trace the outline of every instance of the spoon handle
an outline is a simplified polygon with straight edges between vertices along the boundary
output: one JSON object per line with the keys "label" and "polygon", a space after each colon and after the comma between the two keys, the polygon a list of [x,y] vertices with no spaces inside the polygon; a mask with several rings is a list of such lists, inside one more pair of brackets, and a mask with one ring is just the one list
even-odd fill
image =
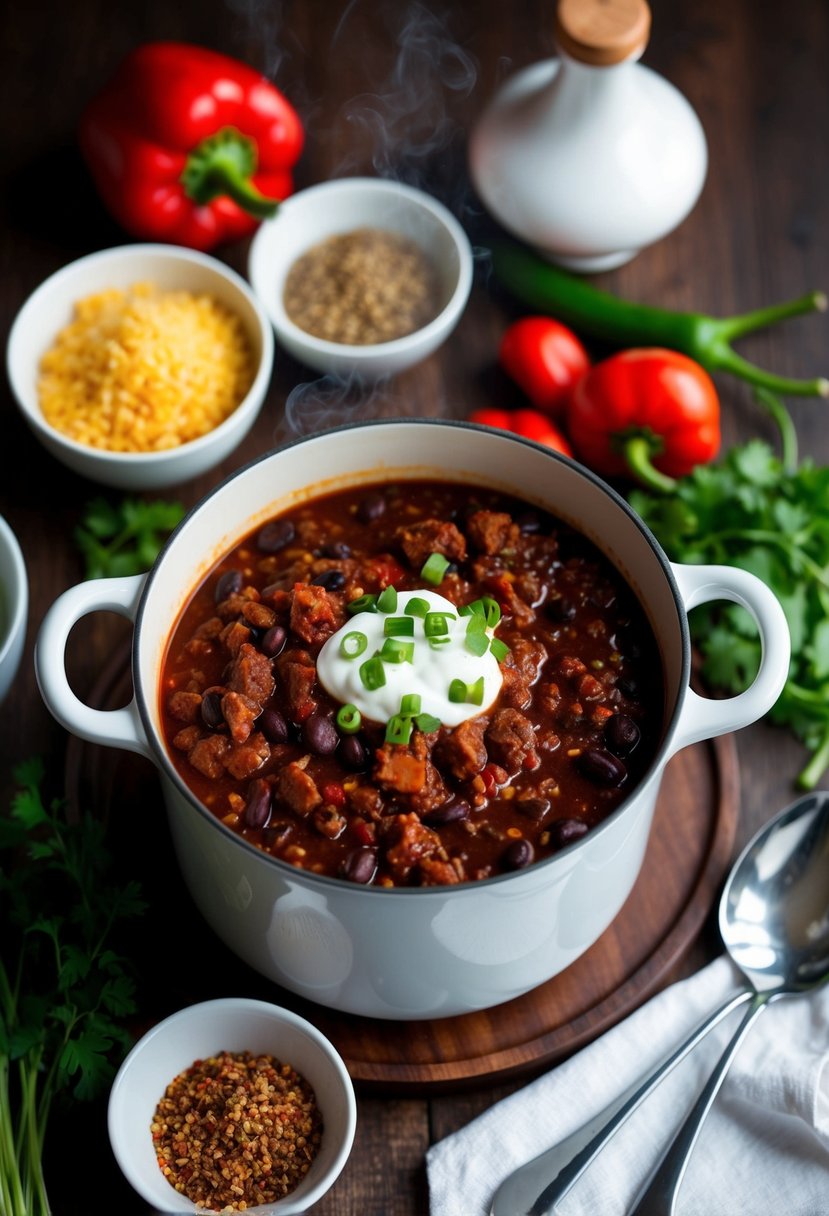
{"label": "spoon handle", "polygon": [[637,1081],[608,1106],[585,1125],[525,1165],[516,1170],[500,1185],[491,1202],[490,1216],[515,1216],[519,1212],[531,1216],[540,1216],[553,1210],[556,1203],[564,1198],[603,1147],[658,1084],[701,1040],[712,1028],[737,1007],[749,1000],[752,990],[742,990],[704,1018],[681,1044],[659,1063],[643,1081]]}
{"label": "spoon handle", "polygon": [[760,1013],[764,1010],[774,993],[755,993],[741,1022],[717,1063],[704,1088],[639,1197],[628,1216],[674,1216],[677,1197],[693,1149],[705,1118],[724,1080],[731,1063],[747,1033]]}

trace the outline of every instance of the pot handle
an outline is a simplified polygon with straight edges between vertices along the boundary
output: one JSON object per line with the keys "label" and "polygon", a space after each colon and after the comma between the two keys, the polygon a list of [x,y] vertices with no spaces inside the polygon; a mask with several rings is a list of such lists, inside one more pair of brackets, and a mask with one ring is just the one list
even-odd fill
{"label": "pot handle", "polygon": [[671,749],[672,753],[690,744],[742,728],[762,717],[776,702],[788,676],[791,648],[790,635],[784,612],[776,596],[757,576],[738,568],[724,565],[695,565],[673,564],[672,568],[687,612],[699,605],[719,600],[727,600],[743,606],[754,619],[760,634],[761,658],[758,672],[750,687],[738,695],[722,699],[706,698],[688,689]]}
{"label": "pot handle", "polygon": [[146,575],[91,580],[70,588],[57,599],[44,618],[37,637],[34,660],[38,686],[47,708],[66,730],[92,743],[118,747],[152,758],[152,752],[143,729],[134,696],[129,706],[109,711],[94,709],[80,700],[70,687],[66,672],[65,653],[70,631],[82,617],[98,611],[112,611],[134,622]]}

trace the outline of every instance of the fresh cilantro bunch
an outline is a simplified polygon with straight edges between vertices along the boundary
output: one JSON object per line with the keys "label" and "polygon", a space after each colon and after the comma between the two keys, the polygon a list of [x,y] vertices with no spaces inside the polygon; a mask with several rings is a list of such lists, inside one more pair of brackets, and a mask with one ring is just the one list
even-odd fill
{"label": "fresh cilantro bunch", "polygon": [[183,517],[184,509],[180,503],[161,501],[146,502],[136,498],[125,498],[115,505],[102,498],[98,498],[87,504],[81,523],[75,530],[75,539],[85,558],[86,578],[117,577],[143,573],[151,567],[167,537]]}
{"label": "fresh cilantro bunch", "polygon": [[[814,755],[796,781],[801,788],[813,789],[829,764],[829,468],[776,456],[770,446],[758,439],[733,447],[719,464],[699,466],[663,498],[638,489],[629,494],[630,503],[654,532],[671,559],[688,563],[723,563],[738,566],[758,576],[775,592],[783,607],[791,633],[792,657],[788,680],[769,718],[790,728]],[[737,605],[711,605],[695,609],[691,616],[691,633],[703,657],[702,675],[713,686],[734,694],[748,687],[760,662],[760,640],[750,615]]]}
{"label": "fresh cilantro bunch", "polygon": [[0,1210],[4,1216],[49,1216],[49,1206],[40,1162],[53,1098],[64,1090],[79,1100],[93,1098],[112,1077],[114,1060],[130,1045],[123,1021],[135,1011],[133,982],[122,959],[112,948],[109,937],[116,922],[143,910],[136,883],[116,886],[110,875],[102,824],[87,816],[70,825],[58,800],[45,807],[40,791],[44,768],[38,758],[20,764],[13,773],[18,787],[8,817],[0,817],[0,923],[3,927],[0,954]]}

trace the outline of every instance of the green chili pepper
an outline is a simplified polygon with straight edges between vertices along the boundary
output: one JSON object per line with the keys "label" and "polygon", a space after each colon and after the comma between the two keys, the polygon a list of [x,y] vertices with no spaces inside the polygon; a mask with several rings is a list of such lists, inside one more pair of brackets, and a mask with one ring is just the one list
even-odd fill
{"label": "green chili pepper", "polygon": [[828,308],[826,293],[816,291],[787,302],[735,316],[719,318],[699,313],[671,311],[623,300],[555,266],[518,244],[504,243],[492,249],[494,272],[504,286],[527,306],[547,313],[582,332],[619,346],[658,346],[683,352],[710,372],[723,371],[774,393],[829,397],[829,379],[822,377],[808,380],[783,377],[751,364],[732,349],[732,341],[788,318]]}

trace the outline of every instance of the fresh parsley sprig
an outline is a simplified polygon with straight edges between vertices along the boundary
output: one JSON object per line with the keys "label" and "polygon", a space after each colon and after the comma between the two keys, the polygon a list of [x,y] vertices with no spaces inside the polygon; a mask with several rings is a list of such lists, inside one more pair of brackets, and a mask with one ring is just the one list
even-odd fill
{"label": "fresh parsley sprig", "polygon": [[13,770],[17,787],[8,816],[0,817],[0,923],[4,927],[0,965],[0,1210],[4,1216],[50,1216],[41,1163],[48,1120],[54,1098],[64,1090],[80,1101],[97,1095],[112,1076],[115,1057],[122,1055],[130,1043],[124,1020],[135,1011],[134,988],[126,963],[109,942],[115,923],[144,909],[138,886],[133,882],[117,885],[112,881],[103,825],[88,814],[69,824],[61,801],[45,805],[42,797],[43,763],[35,757]]}
{"label": "fresh parsley sprig", "polygon": [[81,522],[74,530],[75,540],[84,556],[87,578],[116,577],[143,573],[151,567],[167,537],[183,517],[184,507],[178,502],[148,501],[128,497],[114,504],[101,497],[87,503]]}
{"label": "fresh parsley sprig", "polygon": [[[797,464],[790,435],[780,459],[766,443],[756,439],[732,448],[721,462],[699,467],[678,482],[672,492],[662,497],[637,489],[629,494],[630,503],[652,529],[672,560],[693,563],[726,563],[746,569],[760,578],[778,595],[791,632],[792,656],[788,679],[780,697],[768,718],[791,729],[813,755],[797,779],[798,787],[813,789],[829,764],[829,467],[819,467],[809,460]],[[752,620],[744,608],[711,604],[694,610],[691,616],[692,635],[703,657],[702,675],[713,686],[734,694],[748,687],[760,663],[760,640]]]}

